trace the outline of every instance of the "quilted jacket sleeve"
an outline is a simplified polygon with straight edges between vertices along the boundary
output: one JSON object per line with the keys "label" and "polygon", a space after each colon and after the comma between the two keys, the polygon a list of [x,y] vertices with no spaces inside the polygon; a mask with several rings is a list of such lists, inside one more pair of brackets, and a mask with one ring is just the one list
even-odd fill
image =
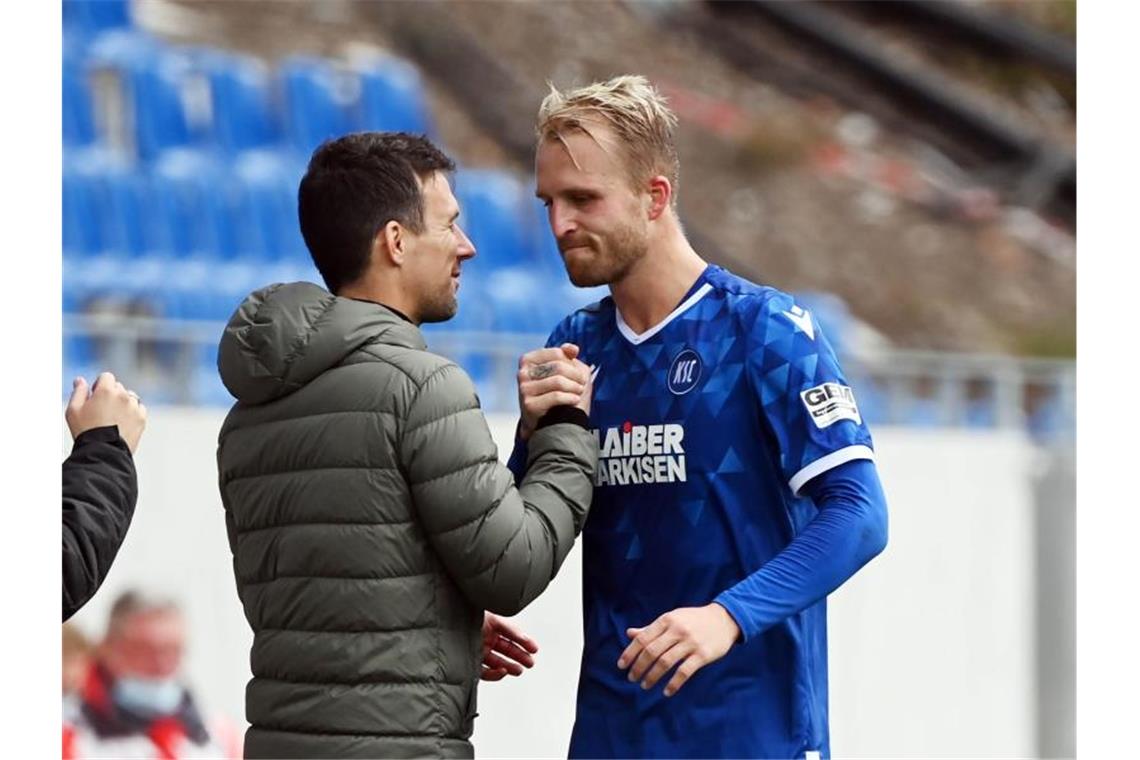
{"label": "quilted jacket sleeve", "polygon": [[451,576],[474,605],[505,616],[517,613],[538,596],[552,580],[582,529],[591,499],[597,458],[596,439],[587,429],[571,423],[554,424],[536,431],[530,441],[527,473],[517,489],[512,474],[502,465],[470,379],[454,363],[441,366],[422,384],[410,407],[400,439],[401,463],[407,475],[415,507],[431,543]]}
{"label": "quilted jacket sleeve", "polygon": [[62,617],[65,622],[93,596],[107,575],[125,537],[133,515],[138,495],[137,477],[132,454],[115,425],[88,430],[76,438],[72,452],[62,466]]}

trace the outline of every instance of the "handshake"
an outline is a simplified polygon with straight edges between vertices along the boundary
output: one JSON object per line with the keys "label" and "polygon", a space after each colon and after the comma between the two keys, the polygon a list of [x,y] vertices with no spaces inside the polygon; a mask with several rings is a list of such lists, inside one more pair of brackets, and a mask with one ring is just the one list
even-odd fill
{"label": "handshake", "polygon": [[569,343],[564,343],[556,348],[544,348],[529,352],[520,358],[518,375],[519,403],[521,415],[519,435],[522,440],[527,440],[534,431],[540,419],[552,408],[560,405],[575,406],[589,415],[593,385],[592,368],[578,359],[579,346]]}

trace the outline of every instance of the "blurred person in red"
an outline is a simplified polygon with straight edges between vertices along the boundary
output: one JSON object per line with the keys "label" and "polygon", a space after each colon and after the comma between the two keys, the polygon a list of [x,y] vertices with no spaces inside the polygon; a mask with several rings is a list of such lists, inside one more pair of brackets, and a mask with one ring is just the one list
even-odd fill
{"label": "blurred person in red", "polygon": [[63,743],[62,756],[64,760],[81,757],[78,741],[80,714],[80,692],[91,664],[92,645],[85,635],[74,625],[64,624],[62,628],[62,678],[63,700]]}
{"label": "blurred person in red", "polygon": [[207,722],[182,678],[181,668],[186,644],[186,629],[183,614],[174,602],[128,591],[114,601],[104,639],[96,648],[94,661],[81,688],[78,727],[77,758],[240,758],[242,741],[235,725],[223,719]]}

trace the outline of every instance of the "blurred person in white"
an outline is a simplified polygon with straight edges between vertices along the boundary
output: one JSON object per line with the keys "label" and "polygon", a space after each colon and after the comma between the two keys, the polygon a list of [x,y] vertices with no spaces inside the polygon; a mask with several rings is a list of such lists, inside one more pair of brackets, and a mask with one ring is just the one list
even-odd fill
{"label": "blurred person in white", "polygon": [[170,599],[154,597],[131,590],[122,594],[112,606],[103,640],[97,645],[93,662],[79,690],[79,709],[75,721],[74,758],[238,758],[242,755],[240,734],[233,722],[221,717],[206,720],[183,679],[182,667],[186,644],[186,624],[180,608]]}
{"label": "blurred person in white", "polygon": [[147,419],[147,411],[136,393],[128,389],[109,372],[102,372],[90,389],[84,377],[75,378],[65,417],[74,441],[72,452],[62,465],[62,618],[65,622],[94,595],[109,571],[129,528],[138,496],[137,477],[134,459]]}

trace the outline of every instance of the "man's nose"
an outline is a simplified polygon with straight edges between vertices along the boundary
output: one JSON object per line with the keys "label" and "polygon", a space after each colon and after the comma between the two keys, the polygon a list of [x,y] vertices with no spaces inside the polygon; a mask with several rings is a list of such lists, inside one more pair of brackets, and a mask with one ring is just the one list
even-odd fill
{"label": "man's nose", "polygon": [[456,229],[460,238],[460,242],[457,255],[460,260],[466,260],[476,256],[477,251],[473,243],[462,228],[457,225]]}
{"label": "man's nose", "polygon": [[549,213],[549,221],[552,232],[556,238],[560,240],[565,236],[573,232],[577,229],[576,221],[572,213],[567,210],[564,206],[556,203],[551,206]]}

